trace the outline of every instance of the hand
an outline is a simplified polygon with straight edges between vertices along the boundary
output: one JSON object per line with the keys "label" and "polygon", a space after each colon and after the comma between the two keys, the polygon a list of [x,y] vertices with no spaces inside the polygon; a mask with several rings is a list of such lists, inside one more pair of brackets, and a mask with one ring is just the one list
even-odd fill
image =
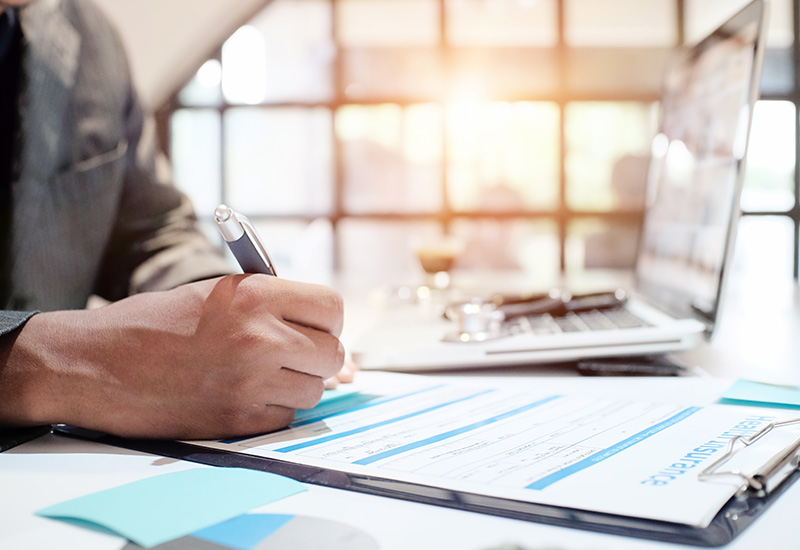
{"label": "hand", "polygon": [[312,408],[321,398],[325,380],[337,374],[343,365],[344,349],[338,338],[342,328],[343,308],[340,295],[324,287],[261,275],[235,275],[185,285],[172,291],[143,293],[97,309],[35,314],[22,329],[0,365],[0,369],[0,424],[67,423],[129,437],[178,438],[192,439],[230,437],[276,430],[292,422],[295,409]]}
{"label": "hand", "polygon": [[349,359],[344,362],[342,369],[334,376],[325,381],[325,389],[336,389],[340,384],[353,382],[356,372],[361,369],[356,363]]}

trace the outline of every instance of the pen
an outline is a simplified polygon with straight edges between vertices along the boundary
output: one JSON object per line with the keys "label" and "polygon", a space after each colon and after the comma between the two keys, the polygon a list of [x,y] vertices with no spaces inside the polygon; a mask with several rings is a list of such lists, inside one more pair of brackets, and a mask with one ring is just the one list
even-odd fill
{"label": "pen", "polygon": [[242,269],[246,273],[261,273],[273,276],[277,275],[267,252],[254,227],[247,217],[237,213],[222,203],[214,211],[215,221],[225,241]]}

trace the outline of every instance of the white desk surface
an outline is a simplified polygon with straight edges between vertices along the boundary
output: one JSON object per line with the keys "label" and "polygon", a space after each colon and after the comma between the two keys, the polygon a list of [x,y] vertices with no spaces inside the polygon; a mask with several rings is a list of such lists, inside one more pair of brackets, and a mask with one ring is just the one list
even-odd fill
{"label": "white desk surface", "polygon": [[[446,376],[486,376],[493,385],[514,384],[552,385],[565,391],[613,394],[676,400],[700,404],[713,401],[732,379],[757,374],[787,381],[800,381],[800,292],[795,284],[771,290],[770,300],[738,298],[727,310],[718,337],[710,344],[680,357],[702,368],[696,376],[677,378],[584,378],[568,376],[557,368],[535,367],[492,373],[472,373]],[[33,515],[35,509],[156,474],[200,466],[57,435],[50,435],[0,454],[0,547],[4,550],[36,550],[68,548],[119,550],[126,544],[124,540]],[[587,532],[489,516],[308,485],[309,491],[257,509],[261,512],[299,514],[335,520],[357,526],[375,538],[382,550],[442,550],[487,550],[504,545],[528,550],[677,549],[690,547]],[[800,485],[795,485],[750,527],[725,548],[732,550],[768,549],[778,550],[800,548],[800,523],[796,519],[800,504]]]}

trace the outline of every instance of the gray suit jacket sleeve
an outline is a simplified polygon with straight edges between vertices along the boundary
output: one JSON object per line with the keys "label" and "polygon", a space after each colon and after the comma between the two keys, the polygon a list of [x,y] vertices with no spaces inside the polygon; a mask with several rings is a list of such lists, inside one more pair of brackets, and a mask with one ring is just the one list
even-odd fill
{"label": "gray suit jacket sleeve", "polygon": [[133,93],[126,117],[126,139],[128,146],[126,166],[116,219],[103,256],[95,283],[94,293],[113,301],[138,292],[170,289],[186,283],[232,272],[232,267],[198,230],[196,216],[189,199],[172,185],[170,171],[166,160],[156,147],[154,126],[152,118],[145,119]]}
{"label": "gray suit jacket sleeve", "polygon": [[110,300],[115,300],[138,292],[170,289],[185,283],[233,272],[231,267],[198,230],[195,213],[189,199],[173,186],[167,160],[157,147],[155,125],[152,117],[146,117],[139,102],[129,76],[122,47],[114,33],[109,33],[114,37],[112,49],[118,57],[114,64],[125,69],[117,76],[126,83],[123,89],[126,96],[122,116],[124,130],[122,144],[127,144],[121,190],[116,208],[116,218],[95,281],[94,292]]}
{"label": "gray suit jacket sleeve", "polygon": [[154,124],[143,112],[132,84],[127,60],[119,37],[100,10],[88,0],[40,0],[24,7],[19,15],[24,37],[22,72],[26,84],[21,94],[21,134],[18,155],[20,171],[14,187],[11,258],[11,296],[6,309],[43,311],[82,308],[92,293],[113,301],[138,292],[169,289],[184,283],[232,272],[232,267],[196,228],[196,217],[188,198],[173,186],[164,156],[156,148]]}
{"label": "gray suit jacket sleeve", "polygon": [[169,171],[155,144],[153,123],[145,115],[135,93],[122,43],[102,12],[88,0],[37,0],[19,10],[23,36],[22,74],[24,85],[20,93],[20,134],[15,153],[19,168],[13,183],[12,241],[9,258],[0,258],[10,266],[10,293],[7,304],[0,304],[0,348],[13,342],[14,334],[37,310],[46,311],[83,308],[93,293],[114,301],[138,292],[169,289],[188,282],[233,272],[232,267],[197,229],[194,210],[186,197],[171,184]]}
{"label": "gray suit jacket sleeve", "polygon": [[[33,311],[22,312],[18,311],[0,311],[0,337],[1,337],[12,332],[23,325],[27,320],[37,312]],[[4,339],[0,338],[0,345],[1,347]]]}

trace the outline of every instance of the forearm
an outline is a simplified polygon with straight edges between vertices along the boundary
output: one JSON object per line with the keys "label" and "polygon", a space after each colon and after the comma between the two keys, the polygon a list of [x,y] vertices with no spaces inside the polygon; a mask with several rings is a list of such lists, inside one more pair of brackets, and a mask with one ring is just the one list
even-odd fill
{"label": "forearm", "polygon": [[[124,399],[131,399],[132,386],[127,388],[123,376],[115,375],[114,367],[124,366],[124,374],[136,379],[135,348],[126,344],[125,327],[104,322],[104,316],[96,310],[67,310],[35,314],[18,330],[3,338],[0,353],[0,428],[31,426],[64,423],[88,427],[103,428],[104,419],[116,406],[123,410],[134,410]],[[153,327],[153,331],[166,332],[158,327]]]}
{"label": "forearm", "polygon": [[30,399],[21,397],[21,393],[26,393],[30,385],[28,376],[17,377],[21,372],[20,367],[16,362],[17,352],[23,348],[17,348],[12,356],[12,349],[16,344],[22,326],[35,312],[0,311],[0,452],[50,432],[51,426],[47,423],[37,423],[34,419],[37,414],[28,414],[32,407],[28,406]]}
{"label": "forearm", "polygon": [[322,395],[325,380],[340,372],[345,351],[339,339],[343,320],[341,296],[327,288],[259,275],[237,275],[185,285],[170,291],[141,293],[97,309],[56,311],[34,315],[23,328],[4,338],[0,358],[0,427],[66,423],[128,437],[199,439],[230,437],[271,431],[288,425],[296,410],[314,407]]}
{"label": "forearm", "polygon": [[42,376],[42,361],[36,357],[30,336],[37,329],[28,327],[34,312],[2,312],[6,321],[15,318],[19,321],[15,324],[6,324],[0,339],[0,428],[32,426],[50,423],[45,418],[48,414],[41,409],[37,395],[40,391],[39,387]]}
{"label": "forearm", "polygon": [[90,335],[81,329],[79,320],[88,314],[83,311],[63,311],[38,314],[30,317],[22,327],[0,338],[0,427],[19,427],[61,423],[74,423],[80,420],[79,412],[93,399],[91,395],[82,395],[79,389],[87,386],[86,381],[97,377],[97,370],[92,369],[90,350],[97,347],[90,341]]}

